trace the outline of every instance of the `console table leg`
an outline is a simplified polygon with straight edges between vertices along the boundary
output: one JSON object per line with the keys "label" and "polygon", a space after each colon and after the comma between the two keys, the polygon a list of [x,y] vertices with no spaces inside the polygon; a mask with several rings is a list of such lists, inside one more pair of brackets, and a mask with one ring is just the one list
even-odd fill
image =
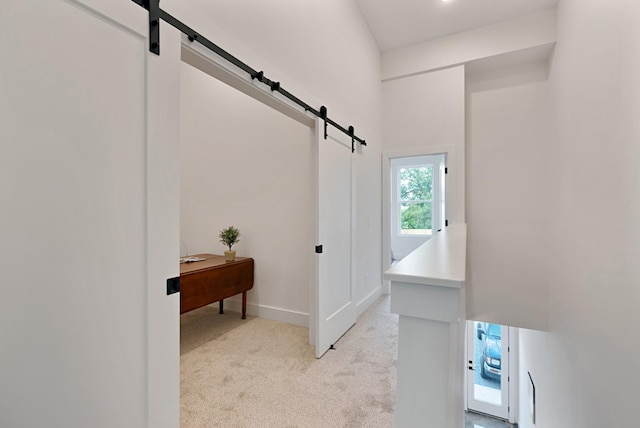
{"label": "console table leg", "polygon": [[247,293],[245,290],[242,294],[242,319],[246,319],[246,305]]}
{"label": "console table leg", "polygon": [[219,314],[224,314],[223,304],[223,300],[220,300],[219,303]]}

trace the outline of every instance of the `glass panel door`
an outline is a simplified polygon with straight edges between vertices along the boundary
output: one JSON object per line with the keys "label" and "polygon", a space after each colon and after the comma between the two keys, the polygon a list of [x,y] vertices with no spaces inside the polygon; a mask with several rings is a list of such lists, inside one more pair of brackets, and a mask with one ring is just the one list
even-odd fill
{"label": "glass panel door", "polygon": [[467,381],[467,403],[469,409],[477,411],[505,419],[509,418],[509,396],[508,392],[509,368],[509,328],[501,325],[468,320],[467,331],[467,360],[468,364]]}

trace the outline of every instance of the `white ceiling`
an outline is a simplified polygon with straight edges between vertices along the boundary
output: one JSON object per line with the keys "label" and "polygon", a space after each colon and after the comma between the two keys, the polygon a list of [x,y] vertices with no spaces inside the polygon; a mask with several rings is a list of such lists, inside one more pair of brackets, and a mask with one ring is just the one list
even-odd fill
{"label": "white ceiling", "polygon": [[447,35],[497,23],[557,5],[558,0],[395,0],[355,0],[381,51],[426,41]]}

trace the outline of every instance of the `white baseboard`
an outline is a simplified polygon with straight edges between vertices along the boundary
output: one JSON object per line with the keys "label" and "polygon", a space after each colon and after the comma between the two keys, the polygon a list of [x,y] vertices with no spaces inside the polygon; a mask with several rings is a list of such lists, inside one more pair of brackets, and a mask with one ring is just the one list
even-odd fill
{"label": "white baseboard", "polygon": [[357,318],[374,302],[381,296],[382,292],[382,286],[378,286],[370,293],[359,302],[357,304]]}
{"label": "white baseboard", "polygon": [[[247,314],[262,318],[284,322],[304,327],[309,327],[309,314],[270,306],[247,303]],[[382,286],[378,286],[359,302],[356,307],[358,317],[374,302],[382,295]],[[224,305],[225,310],[241,313],[242,304],[240,300],[226,299]]]}
{"label": "white baseboard", "polygon": [[[309,324],[309,314],[288,310],[286,309],[248,303],[247,304],[247,314],[261,318],[284,322],[308,328]],[[224,309],[227,309],[231,311],[241,313],[242,307],[241,301],[229,299],[225,299],[224,302]]]}

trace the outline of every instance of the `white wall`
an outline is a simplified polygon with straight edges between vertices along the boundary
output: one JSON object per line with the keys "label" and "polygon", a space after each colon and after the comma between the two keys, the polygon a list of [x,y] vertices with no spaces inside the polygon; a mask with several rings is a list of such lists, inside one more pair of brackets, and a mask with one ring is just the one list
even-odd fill
{"label": "white wall", "polygon": [[637,426],[640,373],[637,369],[637,357],[640,353],[638,309],[640,305],[640,175],[640,54],[640,3],[632,0],[561,0],[558,13],[558,41],[550,73],[551,104],[554,117],[553,153],[550,171],[552,187],[550,229],[550,296],[549,381],[540,394],[548,394],[543,411],[549,427],[608,427]]}
{"label": "white wall", "polygon": [[[214,2],[207,0],[163,0],[163,9],[181,19],[216,43],[252,66],[264,70],[267,77],[280,81],[283,87],[289,89],[305,101],[322,103],[328,107],[330,117],[332,112],[344,115],[351,124],[374,144],[379,137],[374,134],[380,114],[380,58],[378,49],[355,3],[350,1],[331,0],[320,2],[301,2],[293,0],[282,0],[276,3],[253,0],[239,2],[232,0],[222,0]],[[374,127],[365,131],[364,127]]]}
{"label": "white wall", "polygon": [[309,256],[313,242],[313,185],[311,133],[310,129],[187,64],[182,64],[181,86],[181,239],[189,254],[202,253],[222,254],[226,248],[219,242],[218,233],[223,227],[234,225],[241,230],[240,242],[235,246],[239,256],[252,257],[255,261],[255,286],[248,294],[248,312],[256,315],[306,325],[309,301]]}
{"label": "white wall", "polygon": [[530,64],[469,76],[467,82],[467,140],[466,144],[468,244],[467,313],[469,319],[488,321],[500,324],[544,330],[548,329],[548,275],[547,254],[549,241],[548,226],[549,217],[548,196],[549,132],[547,66],[547,62]]}
{"label": "white wall", "polygon": [[529,51],[553,44],[556,37],[556,8],[551,8],[496,24],[446,36],[425,42],[386,51],[382,55],[382,76],[384,80],[431,71],[462,64],[491,57],[498,57],[517,52]]}
{"label": "white wall", "polygon": [[[548,342],[549,333],[526,329],[519,329],[518,353],[519,357],[518,366],[518,417],[518,428],[545,427],[561,427],[548,419],[543,409],[549,406],[549,373]],[[535,393],[530,386],[531,382],[529,373],[535,387]],[[535,410],[532,404],[535,394]],[[535,411],[535,424],[533,416]]]}
{"label": "white wall", "polygon": [[449,169],[447,202],[449,211],[449,222],[464,223],[464,160],[465,114],[464,67],[455,67],[449,69],[383,82],[383,149],[389,157],[394,157],[436,153],[441,153],[445,150],[451,150],[448,162]]}

